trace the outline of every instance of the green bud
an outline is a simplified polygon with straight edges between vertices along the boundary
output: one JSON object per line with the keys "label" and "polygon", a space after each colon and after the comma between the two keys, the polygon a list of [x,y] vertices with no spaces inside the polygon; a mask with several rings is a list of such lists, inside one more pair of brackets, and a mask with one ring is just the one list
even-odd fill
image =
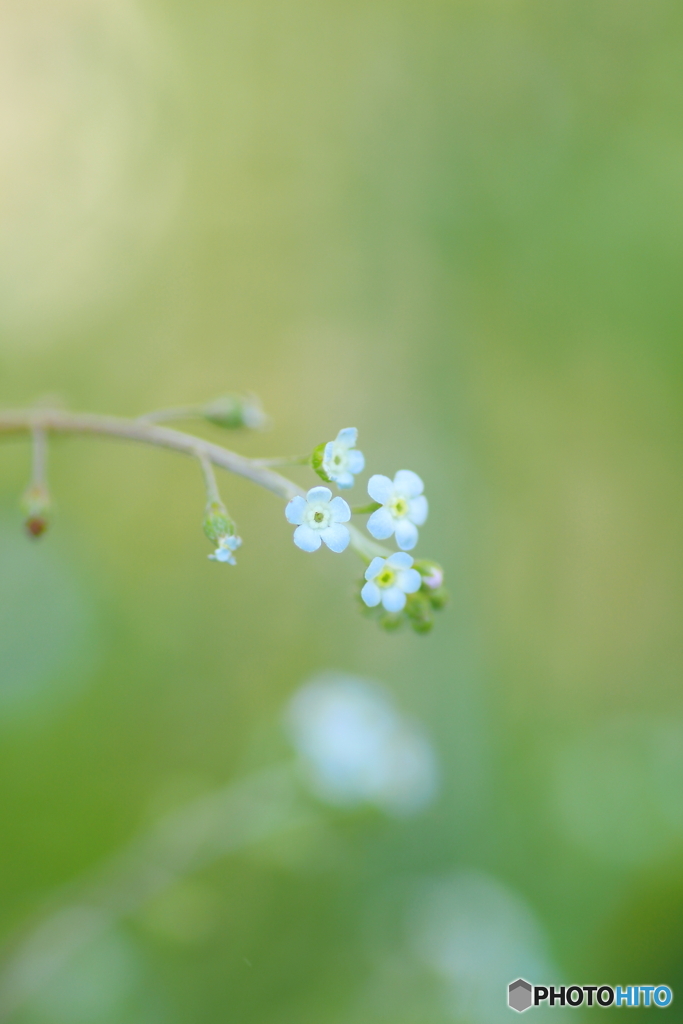
{"label": "green bud", "polygon": [[403,625],[404,619],[402,613],[392,613],[386,612],[380,616],[379,623],[381,628],[388,632],[393,632],[399,629]]}
{"label": "green bud", "polygon": [[408,595],[404,611],[410,622],[413,629],[418,632],[423,633],[428,632],[433,626],[433,617],[431,605],[428,597],[419,591],[417,593]]}
{"label": "green bud", "polygon": [[51,505],[50,497],[46,488],[40,484],[29,486],[22,499],[22,509],[25,516],[25,527],[30,536],[36,538],[42,535],[48,527],[48,518]]}
{"label": "green bud", "polygon": [[442,609],[448,602],[450,598],[448,590],[443,586],[435,590],[429,591],[428,598],[432,608],[436,610]]}
{"label": "green bud", "polygon": [[323,481],[327,483],[331,482],[330,478],[322,468],[326,443],[322,443],[315,448],[312,453],[310,462],[314,471]]}
{"label": "green bud", "polygon": [[219,502],[212,502],[207,505],[203,527],[205,533],[208,539],[217,546],[224,537],[235,535],[236,530],[235,525],[224,506]]}
{"label": "green bud", "polygon": [[259,399],[255,396],[243,396],[231,394],[217,399],[202,407],[201,413],[206,420],[215,425],[225,429],[261,429],[267,425],[269,419],[263,410]]}

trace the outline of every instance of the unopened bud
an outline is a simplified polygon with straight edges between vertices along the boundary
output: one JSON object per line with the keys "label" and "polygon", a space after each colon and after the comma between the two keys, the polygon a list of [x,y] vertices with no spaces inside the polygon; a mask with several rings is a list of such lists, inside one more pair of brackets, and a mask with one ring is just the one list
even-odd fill
{"label": "unopened bud", "polygon": [[22,507],[25,517],[24,524],[28,534],[32,537],[36,538],[42,535],[48,527],[48,519],[51,503],[49,493],[43,485],[31,485],[22,497]]}
{"label": "unopened bud", "polygon": [[422,577],[422,585],[423,589],[436,590],[442,587],[444,579],[444,569],[437,563],[430,560],[422,560],[414,562],[414,567],[419,572]]}
{"label": "unopened bud", "polygon": [[405,608],[405,612],[410,621],[412,628],[419,633],[428,633],[434,626],[431,604],[429,598],[419,591],[408,596]]}
{"label": "unopened bud", "polygon": [[331,479],[323,468],[324,453],[328,443],[324,442],[316,447],[313,451],[310,457],[310,463],[313,470],[323,481],[327,483],[331,482]]}
{"label": "unopened bud", "polygon": [[231,518],[223,505],[219,502],[212,502],[207,505],[203,528],[208,539],[213,543],[217,545],[227,537],[235,535],[236,531],[235,523]]}
{"label": "unopened bud", "polygon": [[202,407],[201,412],[205,419],[213,424],[226,429],[262,429],[268,424],[269,419],[262,407],[259,399],[255,395],[243,396],[231,394],[224,396],[209,403]]}

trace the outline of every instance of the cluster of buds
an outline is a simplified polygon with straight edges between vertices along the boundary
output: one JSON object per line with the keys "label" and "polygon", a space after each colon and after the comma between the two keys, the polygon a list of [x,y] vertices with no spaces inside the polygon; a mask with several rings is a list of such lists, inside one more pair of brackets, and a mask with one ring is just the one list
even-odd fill
{"label": "cluster of buds", "polygon": [[[423,560],[416,561],[410,560],[411,564],[407,569],[397,571],[390,563],[401,557],[401,552],[389,557],[384,566],[376,567],[372,577],[368,577],[372,563],[365,576],[379,588],[384,588],[384,594],[390,595],[395,587],[407,584],[411,588],[404,592],[404,601],[398,601],[399,607],[393,606],[386,599],[374,600],[375,595],[371,593],[372,600],[368,602],[368,582],[360,583],[358,595],[360,606],[365,615],[375,619],[382,628],[388,631],[394,631],[408,625],[417,633],[424,634],[430,632],[434,624],[434,612],[443,608],[449,599],[448,591],[443,584],[444,578],[443,569],[436,562]],[[409,573],[415,573],[415,577],[405,578]]]}

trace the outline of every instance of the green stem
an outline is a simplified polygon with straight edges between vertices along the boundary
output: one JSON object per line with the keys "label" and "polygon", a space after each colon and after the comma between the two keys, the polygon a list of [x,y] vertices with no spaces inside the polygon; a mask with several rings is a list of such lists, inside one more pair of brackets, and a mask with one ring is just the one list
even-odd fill
{"label": "green stem", "polygon": [[146,423],[158,423],[179,420],[184,420],[202,417],[202,411],[200,406],[185,406],[181,407],[175,407],[153,411],[149,413],[144,414],[137,418],[137,422]]}
{"label": "green stem", "polygon": [[213,467],[210,461],[203,452],[198,452],[197,457],[201,467],[205,485],[207,498],[207,505],[215,504],[222,507],[223,505],[220,495]]}
{"label": "green stem", "polygon": [[31,430],[33,445],[32,477],[31,484],[32,488],[47,490],[47,439],[45,431],[39,427],[35,426]]}
{"label": "green stem", "polygon": [[366,514],[371,513],[377,510],[382,507],[380,503],[373,502],[365,506],[355,506],[351,508],[352,514]]}
{"label": "green stem", "polygon": [[[107,436],[168,449],[199,459],[208,488],[215,485],[215,478],[208,482],[206,469],[207,465],[213,479],[213,465],[248,479],[287,501],[298,495],[305,496],[306,491],[282,475],[265,466],[216,444],[179,431],[142,420],[44,409],[23,409],[0,412],[0,437],[24,434],[42,434],[45,438],[48,433]],[[392,553],[364,535],[350,523],[351,545],[366,563],[376,556],[387,557]]]}
{"label": "green stem", "polygon": [[290,480],[266,467],[258,466],[254,461],[216,444],[176,430],[139,420],[89,414],[67,412],[60,410],[24,409],[0,412],[0,437],[28,433],[38,428],[47,433],[103,435],[169,449],[194,457],[202,455],[213,465],[246,478],[286,500],[305,492]]}
{"label": "green stem", "polygon": [[305,465],[310,465],[311,455],[299,455],[301,456],[265,458],[260,458],[252,460],[254,465],[266,467]]}

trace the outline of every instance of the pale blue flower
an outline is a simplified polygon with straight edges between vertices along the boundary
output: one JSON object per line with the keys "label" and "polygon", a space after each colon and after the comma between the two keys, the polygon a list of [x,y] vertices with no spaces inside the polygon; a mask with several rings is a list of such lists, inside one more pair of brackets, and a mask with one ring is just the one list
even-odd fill
{"label": "pale blue flower", "polygon": [[383,506],[371,515],[367,525],[369,532],[377,539],[385,539],[395,533],[397,546],[403,550],[410,550],[416,545],[418,538],[417,526],[423,525],[428,516],[428,502],[423,493],[424,486],[420,477],[412,471],[401,470],[395,474],[394,480],[382,475],[373,475],[368,482],[368,494],[377,502]]}
{"label": "pale blue flower", "polygon": [[296,496],[286,505],[285,514],[288,522],[297,525],[293,538],[296,545],[304,551],[312,552],[318,549],[323,541],[334,552],[342,552],[348,546],[350,539],[349,529],[341,524],[349,521],[351,514],[348,504],[339,496],[332,498],[332,493],[328,487],[318,486],[309,490],[306,497]]}
{"label": "pale blue flower", "polygon": [[290,735],[299,754],[308,784],[317,796],[333,805],[352,806],[366,802],[377,806],[389,814],[402,815],[416,813],[433,800],[438,786],[438,772],[434,751],[427,737],[419,725],[400,713],[388,692],[372,682],[335,672],[319,676],[298,691],[289,704],[286,721]]}
{"label": "pale blue flower", "polygon": [[242,543],[241,538],[235,535],[229,535],[220,538],[215,553],[208,555],[209,559],[234,565],[236,564],[236,560],[234,556],[234,552]]}
{"label": "pale blue flower", "polygon": [[417,592],[421,585],[422,579],[419,572],[412,568],[413,558],[405,552],[396,552],[386,559],[379,557],[373,559],[365,573],[366,583],[362,589],[361,596],[367,606],[375,607],[381,603],[388,612],[399,613],[406,605],[406,595]]}
{"label": "pale blue flower", "polygon": [[322,470],[331,481],[335,482],[340,489],[344,489],[352,487],[354,483],[354,475],[360,473],[364,468],[365,462],[363,454],[355,448],[358,433],[356,428],[347,428],[340,430],[335,440],[327,443],[324,449],[322,463]]}

